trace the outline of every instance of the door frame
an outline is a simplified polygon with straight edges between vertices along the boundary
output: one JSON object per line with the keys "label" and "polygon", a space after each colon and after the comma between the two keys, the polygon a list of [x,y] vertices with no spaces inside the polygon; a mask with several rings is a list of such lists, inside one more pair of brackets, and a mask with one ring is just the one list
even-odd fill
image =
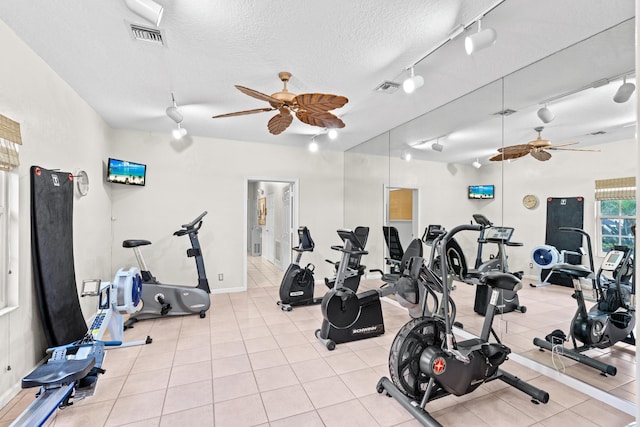
{"label": "door frame", "polygon": [[258,181],[265,182],[270,182],[287,183],[291,185],[292,189],[291,194],[293,198],[291,225],[291,233],[295,233],[298,227],[299,221],[299,179],[295,178],[264,176],[245,176],[243,189],[244,193],[243,202],[244,219],[243,236],[243,251],[242,256],[243,276],[243,285],[242,290],[247,291],[247,263],[248,243],[249,207],[249,183]]}

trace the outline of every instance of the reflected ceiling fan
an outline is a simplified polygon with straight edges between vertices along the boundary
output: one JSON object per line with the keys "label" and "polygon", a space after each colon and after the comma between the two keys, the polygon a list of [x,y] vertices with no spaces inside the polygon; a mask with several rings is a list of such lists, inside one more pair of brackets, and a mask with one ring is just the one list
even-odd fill
{"label": "reflected ceiling fan", "polygon": [[596,152],[600,150],[569,148],[565,148],[568,146],[578,144],[578,142],[571,142],[553,145],[552,145],[550,141],[542,138],[541,133],[544,127],[537,127],[533,129],[538,133],[537,139],[526,144],[521,144],[504,147],[498,149],[499,154],[494,156],[489,159],[491,161],[498,161],[515,159],[530,154],[539,161],[548,161],[552,156],[547,150],[585,151]]}
{"label": "reflected ceiling fan", "polygon": [[345,127],[344,121],[328,111],[344,106],[348,101],[347,97],[330,94],[317,93],[293,94],[287,90],[287,83],[291,77],[291,73],[281,71],[278,75],[284,86],[282,91],[269,95],[257,91],[240,85],[235,85],[236,88],[245,94],[254,98],[268,102],[271,107],[267,107],[224,114],[213,116],[213,118],[231,117],[278,110],[277,114],[270,119],[267,126],[270,133],[274,135],[278,135],[288,128],[293,119],[292,112],[301,121],[309,125],[325,128],[341,128]]}

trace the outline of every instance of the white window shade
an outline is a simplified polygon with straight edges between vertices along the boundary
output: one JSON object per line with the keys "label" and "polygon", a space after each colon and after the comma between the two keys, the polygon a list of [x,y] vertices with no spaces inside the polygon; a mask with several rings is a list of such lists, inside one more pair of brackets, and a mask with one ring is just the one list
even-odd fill
{"label": "white window shade", "polygon": [[0,170],[10,170],[20,165],[18,145],[22,144],[20,129],[20,124],[0,114]]}
{"label": "white window shade", "polygon": [[625,178],[620,178],[597,180],[595,182],[595,200],[628,200],[636,198],[636,177],[623,177]]}

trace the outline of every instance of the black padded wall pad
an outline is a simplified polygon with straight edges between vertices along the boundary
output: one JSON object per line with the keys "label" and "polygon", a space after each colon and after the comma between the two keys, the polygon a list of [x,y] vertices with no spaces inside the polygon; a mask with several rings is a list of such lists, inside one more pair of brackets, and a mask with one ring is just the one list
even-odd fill
{"label": "black padded wall pad", "polygon": [[[559,227],[572,227],[583,229],[584,209],[584,199],[581,197],[553,198],[547,198],[547,212],[546,235],[545,244],[555,247],[559,252],[563,250],[576,251],[583,245],[581,234],[577,233],[558,231]],[[570,277],[565,275],[558,275],[554,273],[548,280],[551,283],[572,287],[573,285]],[[574,255],[568,255],[564,261],[573,264],[581,264],[581,257]]]}
{"label": "black padded wall pad", "polygon": [[81,309],[76,286],[73,251],[73,178],[70,173],[49,170],[36,166],[31,166],[31,227],[32,259],[35,287],[45,334],[49,347],[62,345],[81,339],[88,330]]}

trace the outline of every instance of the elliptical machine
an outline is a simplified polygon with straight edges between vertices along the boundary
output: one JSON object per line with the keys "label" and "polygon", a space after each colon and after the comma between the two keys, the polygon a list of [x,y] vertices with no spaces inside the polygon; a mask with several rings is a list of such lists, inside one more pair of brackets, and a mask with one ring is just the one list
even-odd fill
{"label": "elliptical machine", "polygon": [[[563,273],[571,277],[574,287],[574,296],[578,306],[570,325],[570,335],[573,349],[566,349],[562,345],[568,339],[562,330],[555,330],[543,339],[534,338],[533,342],[541,351],[545,349],[557,352],[566,357],[601,371],[601,375],[615,376],[617,372],[616,367],[582,354],[586,351],[594,348],[605,349],[619,342],[635,345],[635,338],[633,330],[635,323],[635,308],[633,304],[635,293],[633,254],[632,249],[625,246],[615,246],[606,255],[596,275],[586,266],[567,264],[557,264],[552,268],[552,272]],[[591,279],[595,287],[596,304],[587,311],[585,300],[579,278]],[[588,236],[583,230],[570,228],[562,231],[573,231]]]}
{"label": "elliptical machine", "polygon": [[349,267],[350,259],[368,254],[363,248],[362,244],[354,232],[350,230],[338,230],[337,233],[344,242],[344,246],[332,246],[331,249],[342,252],[341,259],[338,264],[334,287],[323,297],[321,307],[323,318],[321,328],[315,331],[316,338],[325,345],[328,350],[334,350],[336,344],[374,337],[385,333],[380,297],[386,295],[383,290],[370,290],[358,294],[353,290],[345,285],[345,280],[354,272]]}
{"label": "elliptical machine", "polygon": [[299,246],[291,249],[297,253],[294,260],[287,269],[282,280],[279,291],[280,300],[277,303],[283,311],[291,311],[293,306],[320,304],[323,298],[314,298],[314,291],[315,287],[314,278],[314,274],[315,266],[310,263],[303,268],[299,265],[304,252],[313,252],[315,245],[308,229],[306,226],[298,227]]}
{"label": "elliptical machine", "polygon": [[152,244],[147,240],[123,240],[123,247],[132,248],[137,259],[142,277],[142,292],[141,297],[143,304],[142,309],[131,315],[124,325],[125,330],[139,320],[149,319],[168,316],[178,316],[194,314],[199,314],[200,318],[204,318],[210,306],[210,290],[205,270],[201,248],[198,238],[198,232],[202,225],[202,219],[208,212],[204,212],[188,224],[184,224],[172,235],[179,236],[189,235],[192,248],[187,250],[187,257],[194,257],[198,276],[198,283],[196,287],[160,283],[147,267],[139,247]]}
{"label": "elliptical machine", "polygon": [[[442,252],[449,240],[457,233],[463,230],[479,231],[481,226],[468,224],[455,227],[444,235],[438,247],[440,254],[440,271],[421,274],[422,267],[409,269],[410,274],[404,278],[427,288],[433,287],[442,297],[443,309],[431,314],[424,310],[423,316],[411,320],[401,328],[394,340],[390,351],[389,366],[391,379],[383,376],[377,384],[378,393],[385,392],[395,399],[421,423],[426,426],[441,426],[424,407],[431,401],[450,394],[461,396],[472,392],[483,383],[498,379],[531,396],[534,402],[548,403],[549,394],[500,369],[500,365],[506,360],[511,350],[500,342],[492,327],[497,297],[500,290],[515,291],[523,285],[513,274],[498,272],[483,273],[480,280],[493,291],[480,337],[457,342],[453,334],[453,317],[449,308],[453,302],[445,279],[448,273],[447,258]],[[489,342],[490,336],[494,337],[497,342]],[[421,266],[423,262],[419,260],[416,265]]]}

